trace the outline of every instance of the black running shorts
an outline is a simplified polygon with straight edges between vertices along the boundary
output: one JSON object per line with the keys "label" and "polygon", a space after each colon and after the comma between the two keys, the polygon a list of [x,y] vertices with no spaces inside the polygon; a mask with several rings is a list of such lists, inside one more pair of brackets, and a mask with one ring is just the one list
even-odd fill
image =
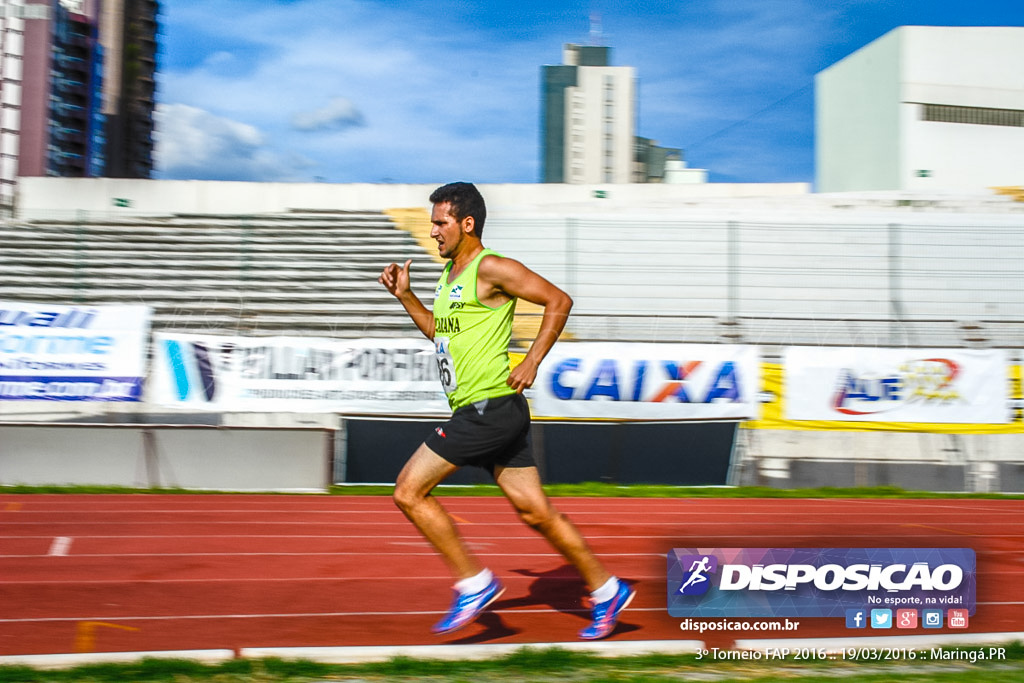
{"label": "black running shorts", "polygon": [[437,427],[424,441],[427,446],[446,460],[457,466],[476,466],[493,473],[495,466],[510,467],[522,467],[535,466],[529,435],[530,425],[530,414],[527,400],[520,394],[513,394],[501,397],[489,399],[457,409],[447,423]]}

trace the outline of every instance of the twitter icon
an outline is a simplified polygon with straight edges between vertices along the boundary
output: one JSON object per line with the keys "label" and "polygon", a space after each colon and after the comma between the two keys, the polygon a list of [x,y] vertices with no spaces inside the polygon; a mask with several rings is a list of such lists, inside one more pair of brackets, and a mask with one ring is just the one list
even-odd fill
{"label": "twitter icon", "polygon": [[871,609],[871,627],[877,629],[888,629],[892,628],[892,611],[889,609]]}

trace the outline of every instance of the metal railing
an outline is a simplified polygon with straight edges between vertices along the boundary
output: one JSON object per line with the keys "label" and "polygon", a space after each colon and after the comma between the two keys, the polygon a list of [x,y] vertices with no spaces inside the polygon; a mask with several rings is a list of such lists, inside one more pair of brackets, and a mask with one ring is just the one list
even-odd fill
{"label": "metal railing", "polygon": [[575,339],[754,343],[773,345],[961,346],[1024,347],[1024,216],[997,217],[985,223],[975,218],[960,221],[944,216],[936,222],[787,222],[783,223],[615,218],[520,219],[490,223],[491,246],[532,266],[574,296],[575,308],[567,330]]}
{"label": "metal railing", "polygon": [[[576,303],[566,331],[574,340],[751,343],[774,346],[799,345],[942,346],[1024,348],[1024,215],[911,213],[904,215],[835,212],[774,222],[682,217],[619,215],[591,217],[490,217],[485,243],[523,262],[569,292]],[[292,263],[300,270],[310,260],[308,248],[277,252],[269,245],[257,260],[253,247],[253,217],[239,218],[236,233],[238,247],[232,276],[246,280],[244,293],[226,281],[221,293],[239,301],[237,326],[224,321],[224,329],[247,329],[262,300],[287,301],[302,277],[290,274],[292,285],[273,292],[273,277],[261,278]],[[124,275],[125,262],[113,269],[100,260],[116,243],[91,244],[91,225],[119,218],[115,211],[107,215],[81,213],[67,217],[71,242],[64,244],[63,261],[72,260],[68,273],[76,284],[74,300],[102,303],[89,295],[92,289],[109,291],[123,278],[136,304],[148,301],[138,279]],[[364,313],[360,334],[373,336],[365,321],[403,312],[375,283],[376,268],[396,258],[384,244],[356,244],[345,251],[367,263],[358,306]],[[195,306],[203,308],[218,290],[216,279],[233,270],[196,268]],[[29,268],[39,257],[19,263],[13,238],[0,242],[0,264],[11,273]],[[139,246],[139,268],[153,269],[154,259],[145,259],[142,229],[127,247]],[[347,304],[335,292],[322,291],[334,311],[342,312]],[[188,278],[174,273],[175,286],[188,292]],[[5,226],[30,235],[32,223]],[[155,294],[167,278],[150,276]],[[196,236],[201,224],[176,229]],[[188,317],[187,303],[175,305],[174,311]]]}

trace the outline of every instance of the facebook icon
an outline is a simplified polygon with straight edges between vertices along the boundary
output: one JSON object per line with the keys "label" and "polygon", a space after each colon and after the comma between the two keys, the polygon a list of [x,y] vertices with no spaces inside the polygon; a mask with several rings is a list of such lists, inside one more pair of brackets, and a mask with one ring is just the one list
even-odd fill
{"label": "facebook icon", "polygon": [[862,609],[846,609],[846,628],[866,628],[866,624],[867,620],[866,615],[866,610]]}

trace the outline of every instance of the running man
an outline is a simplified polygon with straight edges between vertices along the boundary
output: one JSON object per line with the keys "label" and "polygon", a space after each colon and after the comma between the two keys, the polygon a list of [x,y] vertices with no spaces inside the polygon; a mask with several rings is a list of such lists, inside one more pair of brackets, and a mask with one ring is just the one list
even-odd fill
{"label": "running man", "polygon": [[[504,592],[504,586],[468,549],[453,520],[431,492],[444,479],[463,466],[476,466],[489,471],[524,523],[536,530],[579,571],[590,593],[592,623],[578,633],[581,639],[601,639],[613,632],[620,613],[632,600],[636,591],[607,571],[573,524],[553,507],[543,490],[529,441],[530,411],[522,392],[534,384],[539,366],[563,330],[573,301],[566,293],[520,263],[483,247],[481,240],[486,214],[485,201],[475,186],[469,183],[450,183],[432,192],[431,237],[437,241],[440,256],[449,260],[436,288],[432,311],[427,309],[410,288],[410,259],[401,266],[393,262],[384,269],[378,280],[399,300],[418,328],[435,343],[440,378],[453,412],[449,421],[435,429],[410,457],[398,477],[393,497],[398,507],[443,557],[455,578],[455,596],[450,612],[431,629],[441,635],[467,626]],[[545,307],[538,334],[522,362],[510,371],[508,353],[515,302],[518,297]]]}

